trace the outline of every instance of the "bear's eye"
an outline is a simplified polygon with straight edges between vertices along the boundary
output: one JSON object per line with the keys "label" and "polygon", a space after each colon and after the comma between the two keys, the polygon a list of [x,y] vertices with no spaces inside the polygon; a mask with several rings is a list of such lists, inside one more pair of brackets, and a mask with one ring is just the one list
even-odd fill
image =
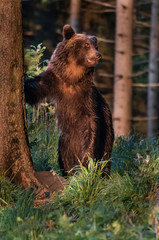
{"label": "bear's eye", "polygon": [[88,50],[90,48],[90,44],[89,43],[85,43],[85,46]]}

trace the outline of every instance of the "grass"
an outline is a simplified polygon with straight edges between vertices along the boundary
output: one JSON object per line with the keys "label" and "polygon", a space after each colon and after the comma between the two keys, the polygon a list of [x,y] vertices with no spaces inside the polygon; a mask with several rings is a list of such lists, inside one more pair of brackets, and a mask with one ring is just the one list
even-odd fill
{"label": "grass", "polygon": [[[158,239],[157,235],[157,231],[159,215],[159,209],[155,202],[159,181],[159,139],[155,138],[149,139],[141,138],[136,135],[132,135],[127,138],[117,138],[114,144],[111,162],[112,160],[111,176],[109,180],[103,179],[100,174],[107,163],[103,161],[96,163],[90,157],[88,169],[79,164],[76,174],[68,179],[68,187],[58,196],[57,196],[50,205],[35,208],[33,204],[33,197],[29,189],[22,193],[17,187],[3,177],[0,178],[0,198],[1,202],[0,213],[0,239],[5,240],[42,239],[47,240],[51,239],[76,240],[141,240],[151,240]],[[32,110],[29,106],[28,110],[29,136],[34,164],[38,170],[48,170],[53,169],[59,172],[57,161],[57,152],[58,132],[56,127],[53,109],[44,105],[41,110]]]}
{"label": "grass", "polygon": [[54,109],[51,105],[46,104],[42,104],[40,107],[31,109],[33,108],[31,106],[27,106],[29,133],[29,140],[30,144],[31,154],[33,157],[33,162],[34,166],[37,171],[49,170],[53,169],[55,171],[60,174],[60,173],[57,160],[58,159],[58,155],[57,151],[58,147],[58,142],[59,134],[56,125],[56,120],[54,114],[55,110]]}
{"label": "grass", "polygon": [[4,174],[3,176],[1,173],[0,178],[0,208],[2,209],[6,207],[8,207],[14,203],[16,200],[17,202],[17,196],[20,190],[20,188],[15,185],[11,183],[11,179],[6,178]]}

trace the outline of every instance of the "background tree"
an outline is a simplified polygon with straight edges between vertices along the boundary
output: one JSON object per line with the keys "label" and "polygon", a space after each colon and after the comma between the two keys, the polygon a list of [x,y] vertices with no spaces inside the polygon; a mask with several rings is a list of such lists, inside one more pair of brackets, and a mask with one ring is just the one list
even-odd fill
{"label": "background tree", "polygon": [[[150,38],[149,59],[149,82],[150,86],[148,87],[148,99],[147,114],[149,118],[147,126],[147,133],[148,137],[151,137],[157,134],[159,127],[159,116],[158,118],[159,112],[159,107],[158,103],[159,101],[159,88],[157,87],[157,83],[159,83],[159,66],[158,62],[159,54],[159,7],[159,2],[158,0],[154,0],[152,1],[151,20],[151,29]],[[155,84],[152,88],[151,85]]]}
{"label": "background tree", "polygon": [[133,21],[133,0],[117,0],[116,24],[116,35],[115,58],[115,71],[114,94],[114,110],[113,114],[114,120],[114,126],[115,134],[119,136],[122,135],[127,135],[131,129],[131,119],[132,115],[131,111],[132,99],[132,82],[131,78],[132,74],[132,43]]}
{"label": "background tree", "polygon": [[[1,79],[0,88],[0,101],[1,103],[0,110],[0,168],[1,174],[4,174],[13,180],[17,184],[21,184],[25,188],[31,186],[42,194],[44,191],[48,191],[41,185],[40,180],[46,186],[41,173],[40,174],[36,173],[32,164],[28,143],[26,120],[24,97],[23,76],[23,47],[22,28],[22,24],[21,1],[15,0],[11,1],[1,0],[0,5],[1,12],[0,19],[0,36],[1,34],[0,43],[0,81]],[[46,179],[50,177],[50,173],[45,175]],[[52,179],[52,183],[56,182],[56,177]]]}
{"label": "background tree", "polygon": [[70,23],[71,25],[77,33],[80,32],[80,24],[81,8],[81,0],[71,0],[70,13]]}

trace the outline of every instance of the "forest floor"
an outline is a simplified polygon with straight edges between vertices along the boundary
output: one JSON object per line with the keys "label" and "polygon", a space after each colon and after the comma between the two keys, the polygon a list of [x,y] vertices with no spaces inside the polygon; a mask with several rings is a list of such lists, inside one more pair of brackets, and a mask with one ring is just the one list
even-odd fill
{"label": "forest floor", "polygon": [[[159,238],[159,210],[157,198],[158,198],[159,176],[159,138],[154,138],[148,139],[134,134],[124,138],[117,138],[114,143],[113,151],[111,159],[111,175],[109,180],[101,177],[102,168],[108,163],[103,161],[96,163],[90,157],[88,170],[80,165],[77,172],[74,176],[67,179],[68,186],[50,202],[41,206],[34,206],[34,197],[30,190],[23,192],[9,180],[7,180],[3,177],[0,178],[0,239],[5,240],[19,240],[31,239],[84,240],[153,240]],[[57,147],[59,134],[56,127],[56,120],[51,118],[47,111],[47,119],[42,112],[40,118],[36,118],[37,114],[28,107],[29,138],[32,156],[36,170],[39,171],[48,171],[52,170],[59,174],[60,172],[57,162]]]}

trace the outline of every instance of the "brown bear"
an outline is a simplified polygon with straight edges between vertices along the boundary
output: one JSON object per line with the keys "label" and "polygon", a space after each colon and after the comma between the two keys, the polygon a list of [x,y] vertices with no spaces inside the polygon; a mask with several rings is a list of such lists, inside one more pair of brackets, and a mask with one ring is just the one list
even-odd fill
{"label": "brown bear", "polygon": [[[70,25],[65,25],[63,29],[63,40],[57,46],[53,54],[46,70],[34,78],[25,80],[25,94],[26,102],[32,105],[37,103],[45,97],[51,97],[55,105],[55,110],[58,121],[58,124],[60,132],[59,147],[58,151],[59,157],[59,164],[62,171],[63,175],[67,175],[69,170],[73,168],[75,165],[79,165],[79,159],[83,165],[87,167],[88,154],[97,161],[103,158],[105,160],[110,158],[112,150],[114,135],[112,124],[112,116],[108,105],[93,83],[94,68],[101,57],[101,55],[98,50],[97,42],[97,38],[75,33]],[[106,174],[110,174],[110,160],[106,169]]]}

